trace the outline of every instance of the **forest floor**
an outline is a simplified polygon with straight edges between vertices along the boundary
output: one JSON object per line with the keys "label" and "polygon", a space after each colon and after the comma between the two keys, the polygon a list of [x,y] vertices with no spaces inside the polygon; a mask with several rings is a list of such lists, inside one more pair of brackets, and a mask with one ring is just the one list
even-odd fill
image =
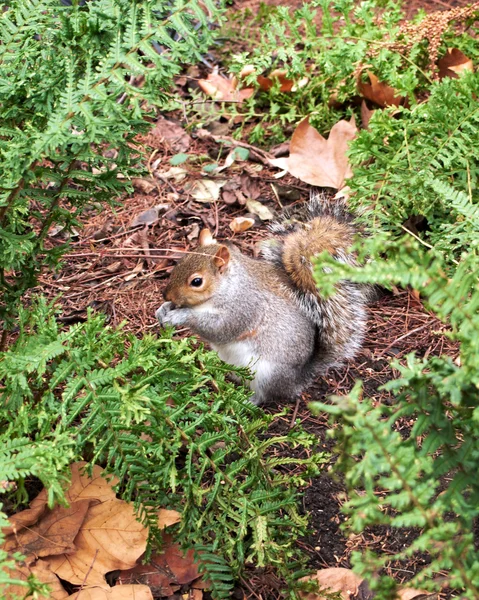
{"label": "forest floor", "polygon": [[[229,226],[234,217],[245,216],[246,207],[224,202],[198,203],[186,191],[194,182],[202,179],[201,170],[189,163],[181,165],[182,173],[172,177],[169,160],[177,153],[187,151],[191,155],[224,158],[216,141],[188,135],[183,128],[186,124],[181,112],[161,116],[150,133],[140,139],[150,176],[135,182],[135,193],[116,207],[84,219],[83,227],[71,241],[71,247],[59,272],[43,274],[40,290],[52,299],[57,297],[61,307],[60,321],[72,323],[84,320],[88,306],[107,314],[112,325],[125,321],[127,329],[138,334],[159,329],[153,314],[163,301],[162,292],[175,261],[183,252],[196,248],[199,231],[207,226],[218,239],[231,239],[245,253],[255,255],[258,241],[267,237],[267,225],[258,221],[250,230],[233,234]],[[390,402],[389,394],[380,387],[398,374],[388,363],[392,357],[398,360],[413,351],[419,356],[448,354],[455,360],[459,350],[444,334],[445,326],[426,310],[413,291],[395,290],[380,298],[371,308],[367,336],[363,349],[354,361],[318,380],[291,409],[289,414],[275,420],[272,426],[279,431],[287,429],[298,419],[306,430],[317,435],[321,441],[320,446],[334,454],[334,444],[327,435],[328,423],[325,416],[312,416],[307,406],[310,401],[324,401],[330,395],[345,395],[359,378],[363,381],[365,393],[377,403]],[[352,550],[366,548],[392,554],[411,542],[416,533],[413,528],[394,532],[386,528],[374,528],[358,536],[344,534],[339,527],[345,518],[340,510],[346,496],[341,480],[325,474],[311,481],[303,497],[303,510],[310,515],[310,532],[300,543],[310,558],[310,566],[315,569],[350,566],[349,560]],[[251,158],[246,161],[236,162],[224,172],[224,176],[277,213],[285,206],[309,199],[308,186],[290,176],[275,178],[277,170]],[[280,598],[269,574],[255,571],[243,586],[247,598]],[[415,555],[406,563],[389,563],[387,571],[401,583],[409,580],[428,559],[426,555]],[[445,9],[466,3],[441,0],[412,0],[406,4],[408,17],[421,8],[428,11]],[[253,13],[259,8],[259,0],[236,0],[230,10],[249,7]],[[229,135],[218,105],[215,133]],[[50,244],[63,242],[61,231],[50,231]],[[189,75],[176,81],[179,94],[184,92]],[[280,406],[271,404],[264,407],[267,412],[277,413]],[[267,4],[285,4],[279,0],[270,0]],[[193,79],[205,71],[202,64]],[[405,419],[402,425],[406,429],[412,425]],[[292,0],[288,5],[300,5],[299,0]]]}

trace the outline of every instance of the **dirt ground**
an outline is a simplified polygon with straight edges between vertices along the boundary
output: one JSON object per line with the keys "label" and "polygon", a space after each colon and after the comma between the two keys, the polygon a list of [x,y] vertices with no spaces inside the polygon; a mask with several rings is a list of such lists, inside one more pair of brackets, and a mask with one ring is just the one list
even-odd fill
{"label": "dirt ground", "polygon": [[[106,312],[112,326],[126,320],[128,329],[137,334],[159,330],[153,314],[162,302],[162,291],[176,258],[196,245],[199,228],[209,227],[219,239],[231,239],[244,251],[254,255],[257,241],[267,236],[266,226],[261,225],[241,234],[232,234],[228,225],[235,216],[244,216],[244,208],[220,203],[200,205],[184,193],[184,184],[170,179],[147,178],[146,182],[135,182],[135,194],[125,200],[113,210],[109,209],[85,219],[84,226],[72,239],[71,248],[60,271],[42,275],[39,289],[53,299],[60,294],[61,318],[66,324],[84,320],[88,306]],[[326,435],[328,425],[325,416],[312,416],[306,405],[313,400],[324,401],[329,394],[347,394],[358,377],[364,381],[366,394],[378,403],[391,401],[388,394],[379,387],[397,374],[388,364],[391,357],[400,358],[413,350],[420,356],[447,354],[456,357],[458,350],[442,333],[444,326],[426,311],[414,293],[402,290],[386,294],[371,307],[367,338],[363,350],[356,360],[318,380],[276,427],[287,429],[297,417],[304,428],[318,436],[325,450],[334,451],[333,443]],[[377,528],[358,536],[346,536],[339,528],[345,517],[339,511],[346,495],[341,480],[325,474],[311,482],[303,498],[303,511],[310,514],[310,532],[300,543],[310,558],[310,566],[315,569],[340,566],[349,567],[350,552],[358,548],[378,549],[391,554],[408,545],[416,532],[410,529],[397,532]],[[289,177],[282,178],[280,193],[274,169],[263,166],[260,171],[253,165],[241,167],[259,190],[259,199],[276,212],[293,197],[295,202],[306,201],[309,193],[307,186]],[[167,141],[150,136],[142,140],[146,163],[151,170],[158,159],[168,169],[168,160],[175,152]],[[244,586],[245,595],[252,598],[279,598],[269,573],[254,572]],[[416,556],[406,564],[390,564],[387,571],[400,582],[408,581],[427,560],[427,556]],[[420,8],[430,11],[449,8],[466,3],[437,0],[412,0],[406,3],[408,16]],[[214,141],[191,139],[190,154],[217,156],[218,149]],[[132,229],[133,219],[157,205],[167,205],[155,222]],[[260,4],[259,0],[235,0],[231,10],[247,7],[254,13]],[[62,232],[51,232],[50,244],[63,243]],[[187,180],[201,178],[199,171],[188,167]],[[276,412],[279,406],[270,405],[265,410]],[[268,4],[286,4],[278,0],[269,0]],[[300,0],[293,0],[288,6],[301,4]],[[226,177],[240,173],[227,170]]]}

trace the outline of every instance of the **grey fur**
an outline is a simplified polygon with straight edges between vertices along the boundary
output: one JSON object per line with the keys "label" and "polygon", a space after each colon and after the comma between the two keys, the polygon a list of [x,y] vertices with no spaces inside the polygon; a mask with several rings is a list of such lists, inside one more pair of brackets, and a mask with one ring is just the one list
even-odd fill
{"label": "grey fur", "polygon": [[[284,270],[282,259],[282,237],[303,226],[305,221],[327,214],[343,222],[350,222],[351,218],[343,205],[327,205],[314,195],[308,205],[307,214],[300,217],[303,221],[290,216],[271,227],[277,236],[262,249],[263,261],[258,261],[241,254],[234,246],[230,247],[231,259],[212,298],[204,303],[192,308],[176,308],[169,302],[164,303],[155,314],[162,324],[185,325],[209,342],[223,360],[238,366],[250,366],[257,372],[251,386],[255,393],[252,401],[258,404],[275,397],[292,399],[300,394],[313,378],[355,356],[361,346],[365,332],[367,316],[368,288],[346,281],[339,283],[337,294],[328,300],[295,287]],[[338,251],[336,259],[342,262],[354,262],[354,257]],[[259,264],[263,273],[258,277]]]}

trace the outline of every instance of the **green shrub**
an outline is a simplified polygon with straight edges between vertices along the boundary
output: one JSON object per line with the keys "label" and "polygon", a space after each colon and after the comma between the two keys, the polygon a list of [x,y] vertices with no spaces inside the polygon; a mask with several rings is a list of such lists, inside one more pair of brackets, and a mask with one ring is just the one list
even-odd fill
{"label": "green shrub", "polygon": [[[383,387],[393,395],[390,405],[382,406],[363,396],[360,381],[349,396],[334,399],[333,405],[315,404],[314,409],[327,411],[338,424],[331,432],[338,439],[339,467],[344,473],[350,496],[343,509],[348,516],[347,527],[358,533],[375,524],[393,528],[418,527],[418,537],[395,555],[354,552],[353,567],[368,578],[391,560],[409,559],[416,552],[428,552],[431,561],[415,575],[411,585],[437,591],[445,583],[458,590],[464,598],[479,599],[478,555],[474,530],[479,511],[479,422],[478,418],[479,358],[479,217],[477,185],[477,95],[479,76],[472,74],[457,80],[446,80],[433,86],[428,102],[403,111],[394,119],[386,112],[374,115],[369,131],[363,131],[352,144],[351,155],[355,168],[351,184],[353,205],[360,211],[372,234],[358,249],[366,263],[360,270],[321,257],[314,271],[324,293],[334,293],[334,283],[343,278],[378,283],[388,288],[394,285],[418,290],[425,305],[451,329],[447,335],[460,343],[460,358],[454,362],[450,356],[422,358],[409,354],[404,360],[391,362],[400,375]],[[407,216],[426,216],[428,227],[411,235],[399,236]],[[389,600],[396,584],[386,576],[369,580],[378,591],[378,600]],[[405,420],[414,423],[410,430],[399,425]],[[325,261],[331,270],[324,271]]]}
{"label": "green shrub", "polygon": [[[152,541],[158,536],[157,511],[162,507],[179,510],[183,517],[175,535],[181,545],[199,548],[212,560],[205,565],[215,598],[227,597],[234,578],[249,564],[274,567],[281,575],[292,578],[299,555],[294,541],[306,524],[306,517],[298,515],[296,491],[324,460],[322,453],[312,452],[311,458],[285,457],[270,451],[278,445],[307,448],[315,445],[315,438],[295,429],[284,436],[270,436],[266,431],[273,418],[250,403],[244,390],[224,379],[230,368],[214,354],[193,346],[190,340],[173,341],[168,332],[157,338],[146,334],[141,340],[107,326],[101,316],[90,316],[87,322],[61,331],[49,308],[41,301],[34,311],[20,311],[20,333],[18,339],[0,360],[1,401],[3,408],[0,419],[0,481],[17,481],[17,489],[9,495],[18,502],[28,501],[24,481],[34,475],[48,490],[49,503],[61,501],[69,463],[84,458],[120,478],[121,498],[133,502],[141,521],[151,529]],[[303,465],[302,472],[292,476],[288,471],[288,464]]]}
{"label": "green shrub", "polygon": [[371,228],[401,233],[408,218],[414,216],[424,217],[428,223],[421,235],[424,242],[443,252],[447,262],[451,263],[472,245],[476,247],[479,230],[478,191],[479,159],[474,149],[479,143],[479,108],[477,102],[479,91],[479,76],[473,72],[458,79],[446,79],[432,86],[429,100],[410,109],[403,108],[394,119],[389,111],[377,111],[371,119],[368,130],[362,130],[352,145],[350,155],[355,174],[349,183],[352,193],[351,206],[365,212],[364,220]]}
{"label": "green shrub", "polygon": [[[233,56],[231,69],[237,73],[245,64],[253,64],[259,74],[277,68],[285,68],[290,78],[297,81],[306,75],[309,79],[308,84],[294,92],[281,93],[278,89],[258,94],[246,103],[245,115],[259,121],[252,134],[253,141],[265,142],[265,135],[279,139],[289,138],[289,131],[284,135],[284,128],[308,115],[322,133],[327,132],[338,119],[357,110],[360,98],[358,81],[370,83],[366,72],[371,71],[380,81],[389,85],[412,106],[417,105],[417,96],[422,97],[427,94],[434,79],[430,61],[430,53],[444,55],[447,47],[459,48],[472,59],[479,58],[479,47],[477,43],[477,12],[446,24],[443,32],[434,24],[413,30],[403,28],[404,16],[401,3],[396,0],[366,0],[362,2],[351,0],[311,0],[296,10],[281,5],[261,12],[251,26],[259,29],[254,47]],[[427,34],[436,32],[439,44],[437,49],[429,44]],[[226,32],[233,37],[236,31],[234,22]],[[420,13],[414,23],[419,24],[425,15]],[[248,77],[247,82],[255,84],[255,74]],[[263,123],[268,123],[267,133]]]}
{"label": "green shrub", "polygon": [[34,285],[39,271],[45,267],[57,267],[65,246],[48,243],[47,236],[51,225],[71,230],[84,210],[97,210],[105,200],[110,202],[129,188],[129,178],[143,170],[134,136],[149,126],[154,113],[152,106],[165,104],[173,76],[179,72],[182,62],[196,62],[214,38],[208,25],[221,16],[213,1],[101,0],[64,6],[59,0],[12,0],[0,14],[0,170],[2,177],[0,192],[0,314],[4,329],[11,327],[17,301],[26,289]]}

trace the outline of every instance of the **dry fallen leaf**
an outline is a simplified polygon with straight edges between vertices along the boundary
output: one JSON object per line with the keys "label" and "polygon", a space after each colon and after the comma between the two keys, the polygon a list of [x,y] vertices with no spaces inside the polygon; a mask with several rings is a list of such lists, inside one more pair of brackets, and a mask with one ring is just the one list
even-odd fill
{"label": "dry fallen leaf", "polygon": [[246,217],[235,217],[229,224],[230,229],[235,233],[242,232],[247,230],[251,228],[255,223],[254,219]]}
{"label": "dry fallen leaf", "polygon": [[35,499],[30,502],[30,508],[9,517],[10,526],[2,529],[3,534],[6,536],[14,532],[19,532],[23,527],[32,525],[32,524],[36,523],[39,518],[47,509],[47,490],[43,489],[36,497]]}
{"label": "dry fallen leaf", "polygon": [[372,72],[367,71],[370,80],[369,84],[364,82],[358,81],[358,88],[360,93],[367,99],[382,107],[393,106],[398,106],[404,102],[405,98],[397,94],[397,93],[392,87],[385,83],[380,81]]}
{"label": "dry fallen leaf", "polygon": [[207,79],[199,79],[198,84],[204,92],[215,100],[225,102],[236,102],[240,103],[244,100],[251,97],[254,93],[254,88],[248,88],[238,89],[238,80],[234,77],[228,79],[216,73],[212,73],[208,75]]}
{"label": "dry fallen leaf", "polygon": [[226,182],[222,180],[203,179],[192,182],[188,182],[184,187],[185,191],[189,193],[197,201],[203,203],[211,203],[219,200],[220,190]]}
{"label": "dry fallen leaf", "polygon": [[142,192],[147,195],[151,193],[157,187],[156,183],[153,178],[133,178],[132,183],[134,187]]}
{"label": "dry fallen leaf", "polygon": [[261,191],[260,186],[257,179],[251,177],[246,173],[242,173],[240,177],[241,186],[241,190],[246,197],[255,200],[261,195]]}
{"label": "dry fallen leaf", "polygon": [[432,593],[422,590],[415,590],[411,588],[406,588],[398,591],[398,596],[399,600],[438,600],[438,594]]}
{"label": "dry fallen leaf", "polygon": [[[25,581],[33,574],[40,582],[48,584],[50,588],[50,592],[48,598],[44,596],[38,596],[36,600],[63,600],[67,598],[68,594],[61,584],[57,576],[50,569],[48,562],[39,559],[34,565],[30,567],[17,565],[15,571],[7,571],[9,576],[12,578]],[[23,598],[27,588],[20,585],[7,585],[1,590],[3,599],[8,600],[19,597]]]}
{"label": "dry fallen leaf", "polygon": [[[318,570],[315,575],[303,578],[302,581],[314,580],[318,582],[320,590],[326,592],[340,592],[343,600],[371,600],[373,597],[364,579],[353,573],[350,569],[340,568],[326,568],[328,569]],[[323,594],[312,592],[309,593],[300,591],[299,595],[306,600],[327,600]]]}
{"label": "dry fallen leaf", "polygon": [[446,53],[437,63],[440,79],[447,77],[457,78],[462,73],[470,71],[474,71],[473,61],[471,60],[458,49],[454,48],[448,48]]}
{"label": "dry fallen leaf", "polygon": [[181,513],[175,510],[165,509],[160,509],[158,512],[158,528],[163,529],[177,523],[181,522]]}
{"label": "dry fallen leaf", "polygon": [[27,559],[27,563],[33,562],[36,558],[72,552],[75,550],[74,540],[85,519],[92,500],[88,498],[71,503],[69,507],[57,506],[51,510],[47,510],[36,524],[30,527],[25,527],[17,534],[12,534],[7,537],[2,547],[5,551],[10,552],[20,551]]}
{"label": "dry fallen leaf", "polygon": [[134,217],[130,224],[130,227],[134,227],[140,225],[151,225],[157,222],[159,218],[159,211],[157,207],[152,207],[137,215]]}
{"label": "dry fallen leaf", "polygon": [[164,179],[166,180],[171,179],[175,182],[178,183],[185,179],[188,175],[188,171],[181,167],[176,167],[174,166],[165,171],[156,171],[154,174],[160,179]]}
{"label": "dry fallen leaf", "polygon": [[249,198],[246,202],[246,206],[249,212],[254,214],[258,216],[261,220],[265,221],[266,220],[270,220],[274,219],[274,215],[271,210],[260,202]]}
{"label": "dry fallen leaf", "polygon": [[[268,76],[258,75],[256,79],[260,89],[263,91],[268,91],[279,83],[279,90],[282,92],[287,92],[294,91],[305,86],[309,80],[306,76],[296,82],[293,80],[287,78],[287,71],[283,69],[274,69]],[[238,75],[240,80],[256,72],[254,65],[245,65]]]}
{"label": "dry fallen leaf", "polygon": [[83,588],[81,591],[68,596],[68,600],[153,600],[153,596],[149,587],[145,585],[121,585],[106,589],[98,587]]}
{"label": "dry fallen leaf", "polygon": [[291,139],[289,157],[283,157],[270,160],[270,164],[286,171],[306,183],[320,187],[329,187],[339,189],[343,186],[344,180],[352,174],[346,154],[349,142],[355,137],[357,130],[353,117],[350,121],[341,120],[333,126],[327,140],[314,128],[309,123],[309,119],[305,118],[297,127]]}
{"label": "dry fallen leaf", "polygon": [[188,584],[197,579],[199,575],[198,566],[194,559],[194,550],[183,553],[178,545],[173,542],[173,537],[165,533],[163,536],[164,542],[162,554],[154,554],[148,565],[138,564],[132,568],[121,572],[119,576],[118,582],[122,584],[141,583],[149,586],[155,596],[164,595],[172,595],[181,585]]}
{"label": "dry fallen leaf", "polygon": [[172,151],[177,153],[186,151],[191,145],[191,138],[179,123],[160,116],[155,126],[148,134],[145,141],[149,145],[154,148],[158,148],[161,144],[166,143]]}
{"label": "dry fallen leaf", "polygon": [[132,506],[123,501],[115,499],[106,501],[89,509],[83,525],[75,539],[76,552],[69,554],[65,554],[49,558],[49,562],[52,569],[57,575],[73,584],[81,584],[107,586],[103,575],[111,570],[132,568],[145,550],[148,532],[144,526],[137,521]]}
{"label": "dry fallen leaf", "polygon": [[361,104],[361,122],[364,129],[368,129],[369,122],[372,116],[375,111],[368,108],[368,107],[364,99]]}
{"label": "dry fallen leaf", "polygon": [[272,88],[279,83],[281,92],[290,92],[296,83],[292,80],[287,78],[286,75],[287,71],[279,69],[276,69],[270,73],[270,75],[266,77],[262,75],[258,75],[257,79],[260,89],[264,91],[268,91]]}

